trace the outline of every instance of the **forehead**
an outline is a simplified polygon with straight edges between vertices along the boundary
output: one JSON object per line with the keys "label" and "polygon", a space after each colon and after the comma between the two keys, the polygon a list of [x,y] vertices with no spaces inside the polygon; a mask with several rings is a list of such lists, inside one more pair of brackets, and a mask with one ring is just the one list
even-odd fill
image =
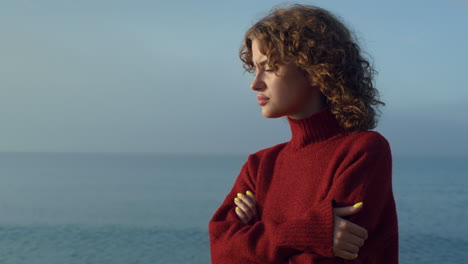
{"label": "forehead", "polygon": [[261,52],[259,45],[259,41],[254,39],[253,41],[252,39],[252,62],[253,60],[254,64],[258,64],[267,58],[266,55]]}

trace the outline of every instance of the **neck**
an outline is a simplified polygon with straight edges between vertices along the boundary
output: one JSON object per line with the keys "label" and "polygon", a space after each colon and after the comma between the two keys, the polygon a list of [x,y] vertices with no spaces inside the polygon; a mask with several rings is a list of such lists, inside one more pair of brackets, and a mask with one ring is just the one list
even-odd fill
{"label": "neck", "polygon": [[311,115],[320,111],[324,109],[327,105],[325,101],[326,99],[318,89],[314,90],[311,91],[315,93],[316,94],[312,97],[314,98],[308,102],[308,103],[301,111],[288,116],[291,119],[297,120],[306,118],[307,117],[311,116]]}
{"label": "neck", "polygon": [[324,108],[313,114],[301,119],[293,119],[288,116],[288,121],[290,126],[292,138],[288,143],[290,149],[297,150],[306,146],[306,145],[322,141],[339,134],[345,132],[338,123],[329,106],[324,107]]}

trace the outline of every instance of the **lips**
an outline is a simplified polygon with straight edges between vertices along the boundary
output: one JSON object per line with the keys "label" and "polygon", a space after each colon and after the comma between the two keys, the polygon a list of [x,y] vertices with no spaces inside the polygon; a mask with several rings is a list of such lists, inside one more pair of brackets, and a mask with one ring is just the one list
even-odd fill
{"label": "lips", "polygon": [[263,106],[268,102],[269,98],[263,95],[259,95],[257,96],[258,102],[258,104],[261,106]]}
{"label": "lips", "polygon": [[269,100],[269,98],[263,95],[258,95],[257,98],[259,101],[264,101]]}

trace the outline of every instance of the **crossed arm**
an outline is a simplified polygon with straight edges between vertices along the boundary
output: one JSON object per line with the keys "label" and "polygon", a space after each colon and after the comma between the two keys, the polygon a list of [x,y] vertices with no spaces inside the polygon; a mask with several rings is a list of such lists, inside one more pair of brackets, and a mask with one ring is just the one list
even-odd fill
{"label": "crossed arm", "polygon": [[[334,219],[333,242],[333,255],[348,260],[357,259],[359,250],[363,245],[368,236],[367,230],[341,217],[352,215],[360,211],[362,207],[363,203],[358,203],[353,206],[334,208]],[[235,212],[241,222],[242,221],[245,225],[251,221],[254,221],[257,214],[256,202],[254,193],[249,190],[245,194],[238,193],[236,198],[234,200],[235,206]]]}
{"label": "crossed arm", "polygon": [[[246,216],[244,210],[236,212],[233,199],[239,193],[244,193],[248,190],[255,192],[254,181],[250,175],[249,162],[244,165],[236,182],[220,208],[216,211],[209,224],[211,257],[213,263],[284,263],[290,256],[306,252],[329,258],[338,256],[350,260],[345,263],[360,263],[365,260],[369,263],[398,263],[398,238],[395,207],[391,185],[391,156],[388,143],[378,144],[370,149],[366,149],[344,160],[342,165],[337,172],[333,185],[327,198],[306,212],[299,218],[289,219],[282,222],[256,217],[254,212],[245,207],[248,202],[243,201],[245,210],[254,217],[246,222],[242,221]],[[361,208],[348,208],[349,204],[364,202]],[[333,201],[339,206],[345,208],[333,208]],[[363,232],[361,228],[367,230],[368,235]],[[349,215],[348,219],[343,219],[344,215]],[[252,197],[251,205],[256,197]],[[358,256],[352,254],[359,251]],[[366,243],[361,243],[366,238]],[[244,198],[250,198],[246,194]],[[238,207],[242,207],[239,202]]]}

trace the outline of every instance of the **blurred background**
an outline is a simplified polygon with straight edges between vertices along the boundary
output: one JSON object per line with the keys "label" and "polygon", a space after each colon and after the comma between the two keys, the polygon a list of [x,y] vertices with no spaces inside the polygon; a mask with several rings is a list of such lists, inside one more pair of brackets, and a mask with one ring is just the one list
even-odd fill
{"label": "blurred background", "polygon": [[[253,76],[244,72],[238,56],[244,32],[275,5],[292,1],[230,1],[14,0],[0,0],[0,262],[5,263],[157,263],[209,263],[208,221],[228,192],[249,154],[291,139],[289,126],[284,119],[265,119],[256,101],[256,93],[248,88]],[[468,0],[430,1],[361,1],[296,1],[292,3],[317,5],[332,12],[348,25],[378,72],[375,81],[384,105],[377,129],[390,142],[394,159],[394,190],[399,214],[401,238],[400,263],[463,263],[468,261],[468,254],[461,249],[468,247],[466,217],[468,158],[468,113],[467,48]]]}

